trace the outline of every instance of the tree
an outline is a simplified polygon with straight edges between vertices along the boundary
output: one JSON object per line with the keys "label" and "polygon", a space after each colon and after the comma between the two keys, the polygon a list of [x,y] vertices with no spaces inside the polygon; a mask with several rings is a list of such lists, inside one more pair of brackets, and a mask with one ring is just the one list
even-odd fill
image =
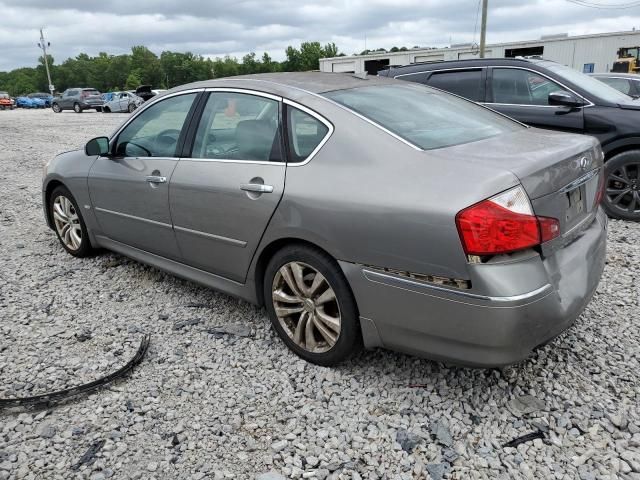
{"label": "tree", "polygon": [[125,87],[126,90],[134,90],[136,89],[142,84],[141,77],[140,73],[136,70],[135,70],[130,73],[129,74],[126,80]]}

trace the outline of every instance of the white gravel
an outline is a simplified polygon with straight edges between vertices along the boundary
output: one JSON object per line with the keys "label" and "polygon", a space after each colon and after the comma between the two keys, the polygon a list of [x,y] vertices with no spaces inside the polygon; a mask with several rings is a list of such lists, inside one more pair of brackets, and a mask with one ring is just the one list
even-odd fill
{"label": "white gravel", "polygon": [[[0,480],[91,478],[189,479],[256,478],[426,479],[431,478],[640,479],[640,224],[610,221],[608,265],[596,297],[573,328],[522,364],[502,371],[453,368],[422,359],[383,351],[365,352],[342,368],[328,369],[307,364],[290,353],[271,331],[264,310],[109,253],[82,260],[67,255],[43,221],[40,188],[42,164],[56,153],[81,146],[90,137],[111,132],[127,115],[43,111],[0,111],[0,398],[32,395],[91,381],[122,366],[133,355],[144,332],[153,335],[148,355],[130,377],[88,397],[40,411],[0,412]],[[210,334],[206,329],[227,324],[247,326],[250,336]],[[542,427],[546,437],[505,449],[503,443]],[[94,461],[72,469],[93,444],[99,446]]]}

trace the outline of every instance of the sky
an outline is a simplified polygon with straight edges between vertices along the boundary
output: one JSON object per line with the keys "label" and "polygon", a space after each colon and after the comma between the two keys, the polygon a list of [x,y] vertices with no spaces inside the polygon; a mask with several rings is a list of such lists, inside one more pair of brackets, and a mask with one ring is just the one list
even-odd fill
{"label": "sky", "polygon": [[[366,48],[390,48],[394,46],[446,46],[452,43],[479,42],[478,0],[168,0],[0,0],[0,71],[35,65],[41,52],[38,48],[39,28],[44,27],[47,40],[51,43],[50,53],[57,63],[81,53],[95,55],[102,51],[112,54],[128,53],[132,45],[145,45],[157,54],[165,50],[196,53],[214,58],[229,55],[240,58],[252,50],[259,55],[266,51],[276,60],[282,60],[287,45],[297,46],[304,41],[336,42],[340,52],[347,54],[358,53]],[[640,29],[640,6],[622,9],[599,9],[576,5],[566,0],[489,0],[487,43],[537,39],[542,35],[562,33],[573,35]],[[630,2],[619,0],[588,0],[599,5],[618,5]]]}

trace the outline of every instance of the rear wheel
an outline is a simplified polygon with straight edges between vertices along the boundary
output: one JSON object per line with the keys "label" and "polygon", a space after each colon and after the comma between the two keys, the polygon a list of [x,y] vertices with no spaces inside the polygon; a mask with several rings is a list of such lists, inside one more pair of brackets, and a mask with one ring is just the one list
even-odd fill
{"label": "rear wheel", "polygon": [[293,245],[284,248],[275,254],[266,268],[264,282],[264,298],[270,319],[277,333],[288,347],[305,360],[323,366],[333,366],[339,364],[361,348],[361,336],[356,303],[347,281],[335,260],[321,250],[301,245]]}
{"label": "rear wheel", "polygon": [[103,107],[102,112],[105,113],[110,113],[111,111],[109,107]]}
{"label": "rear wheel", "polygon": [[610,217],[627,220],[640,221],[640,150],[631,150],[616,155],[607,161],[605,165],[605,190],[602,203],[603,207]]}
{"label": "rear wheel", "polygon": [[52,106],[52,110],[56,113],[60,113],[62,111],[60,105],[56,103],[53,103]]}
{"label": "rear wheel", "polygon": [[104,107],[96,107],[96,112],[102,112],[102,108]]}
{"label": "rear wheel", "polygon": [[56,233],[60,242],[67,252],[77,257],[86,257],[92,252],[92,248],[89,239],[85,223],[77,204],[74,198],[67,188],[63,186],[57,186],[51,194],[49,205],[49,209]]}
{"label": "rear wheel", "polygon": [[82,113],[83,109],[82,108],[78,103],[74,103],[74,104],[73,108],[76,113]]}

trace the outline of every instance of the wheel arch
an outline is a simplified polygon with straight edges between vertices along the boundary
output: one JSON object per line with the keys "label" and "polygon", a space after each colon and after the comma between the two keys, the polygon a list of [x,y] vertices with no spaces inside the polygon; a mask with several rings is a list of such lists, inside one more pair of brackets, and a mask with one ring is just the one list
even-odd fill
{"label": "wheel arch", "polygon": [[52,229],[55,229],[51,215],[51,212],[49,207],[51,196],[53,192],[58,186],[62,186],[68,188],[63,182],[57,179],[51,179],[47,184],[45,188],[45,209],[47,225]]}
{"label": "wheel arch", "polygon": [[337,258],[324,248],[316,243],[305,239],[294,237],[284,237],[273,240],[261,249],[257,257],[253,271],[253,275],[257,304],[263,307],[265,301],[263,293],[264,277],[267,265],[271,259],[278,251],[287,246],[294,245],[302,245],[319,250],[332,258],[341,270],[339,263]]}
{"label": "wheel arch", "polygon": [[640,150],[640,137],[631,137],[615,141],[603,146],[603,150],[605,155],[605,162],[617,155],[624,152],[632,150]]}

